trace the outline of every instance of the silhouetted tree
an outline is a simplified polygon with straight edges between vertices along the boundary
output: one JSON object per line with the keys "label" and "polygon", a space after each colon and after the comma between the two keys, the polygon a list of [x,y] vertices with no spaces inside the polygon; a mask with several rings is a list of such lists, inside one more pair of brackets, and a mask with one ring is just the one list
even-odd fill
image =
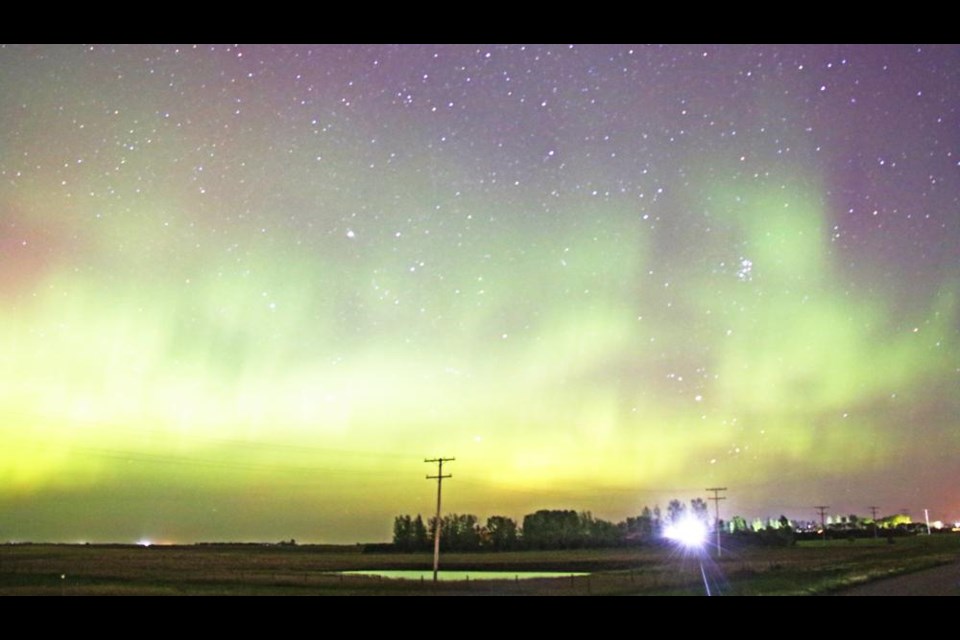
{"label": "silhouetted tree", "polygon": [[408,515],[399,515],[395,517],[393,533],[393,544],[396,549],[402,551],[420,551],[427,550],[430,546],[430,540],[422,518],[419,513],[415,519]]}
{"label": "silhouetted tree", "polygon": [[[480,532],[477,517],[471,514],[449,514],[443,517],[440,539],[441,550],[469,551],[479,549],[480,543]],[[429,522],[430,539],[433,539],[436,526],[436,518],[432,517]]]}
{"label": "silhouetted tree", "polygon": [[485,530],[485,539],[489,547],[497,551],[515,549],[518,543],[518,530],[516,522],[510,518],[503,516],[492,516],[487,519]]}
{"label": "silhouetted tree", "polygon": [[407,551],[411,550],[410,544],[412,540],[412,523],[410,515],[399,515],[395,517],[393,532],[393,544],[398,550]]}
{"label": "silhouetted tree", "polygon": [[624,530],[623,537],[626,542],[633,543],[651,540],[654,536],[654,529],[653,514],[648,506],[644,508],[640,515],[636,517],[628,517],[624,524]]}
{"label": "silhouetted tree", "polygon": [[685,506],[681,501],[674,499],[668,504],[667,513],[667,521],[672,525],[681,521],[685,513]]}
{"label": "silhouetted tree", "polygon": [[590,547],[605,548],[620,546],[623,540],[621,528],[617,525],[611,522],[605,520],[593,518],[589,512],[580,515],[587,517],[581,519],[581,526],[583,529],[583,544]]}
{"label": "silhouetted tree", "polygon": [[525,515],[523,523],[523,540],[526,547],[539,549],[576,548],[582,540],[580,533],[580,519],[577,513],[571,510],[540,510],[533,514]]}
{"label": "silhouetted tree", "polygon": [[412,523],[412,546],[413,550],[427,550],[430,546],[427,529],[420,514],[418,514]]}
{"label": "silhouetted tree", "polygon": [[709,511],[707,503],[702,498],[696,498],[690,501],[691,512],[693,516],[699,519],[704,523],[709,525],[711,521],[709,515]]}
{"label": "silhouetted tree", "polygon": [[729,526],[731,533],[746,533],[750,528],[748,524],[743,516],[736,515],[731,518]]}

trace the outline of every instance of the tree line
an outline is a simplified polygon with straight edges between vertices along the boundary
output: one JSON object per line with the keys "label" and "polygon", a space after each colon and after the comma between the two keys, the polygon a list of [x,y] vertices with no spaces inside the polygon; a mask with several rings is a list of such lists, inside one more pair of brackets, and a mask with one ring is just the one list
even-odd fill
{"label": "tree line", "polygon": [[[664,513],[658,506],[652,509],[645,507],[640,514],[617,523],[594,517],[589,511],[579,512],[572,510],[541,510],[523,517],[522,526],[507,516],[490,516],[483,525],[476,516],[471,514],[448,514],[441,519],[440,547],[445,551],[544,549],[567,549],[613,547],[635,545],[660,539],[666,526],[682,520],[688,515],[701,520],[708,527],[711,523],[706,502],[698,497],[687,505],[678,500],[672,500]],[[431,517],[426,523],[420,514],[416,516],[399,515],[394,519],[393,548],[402,551],[424,551],[432,549],[436,519]]]}
{"label": "tree line", "polygon": [[[713,521],[707,503],[700,497],[686,504],[676,499],[670,501],[666,509],[644,507],[639,515],[614,523],[595,517],[588,511],[558,510],[541,510],[523,517],[522,524],[506,516],[491,516],[482,525],[477,516],[469,514],[447,514],[441,521],[441,549],[445,551],[500,551],[530,549],[571,549],[634,546],[661,540],[670,525],[691,517],[701,521],[707,529],[713,530]],[[820,521],[790,521],[785,517],[747,520],[737,514],[718,523],[726,543],[771,546],[789,546],[801,539],[875,537],[882,530],[885,537],[927,532],[925,525],[913,523],[907,515],[897,515],[875,520],[852,514],[848,516],[834,516],[826,518],[826,533],[822,532]],[[433,548],[435,517],[426,522],[421,516],[398,515],[395,519],[392,544],[370,545],[384,551],[427,551]]]}

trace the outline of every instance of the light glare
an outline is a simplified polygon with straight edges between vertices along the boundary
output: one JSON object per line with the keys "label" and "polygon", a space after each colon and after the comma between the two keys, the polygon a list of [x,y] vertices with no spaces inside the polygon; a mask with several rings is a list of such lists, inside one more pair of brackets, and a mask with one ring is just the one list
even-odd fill
{"label": "light glare", "polygon": [[706,526],[700,519],[693,517],[686,517],[681,520],[668,526],[664,533],[665,537],[676,542],[686,548],[702,548],[705,544],[708,532]]}

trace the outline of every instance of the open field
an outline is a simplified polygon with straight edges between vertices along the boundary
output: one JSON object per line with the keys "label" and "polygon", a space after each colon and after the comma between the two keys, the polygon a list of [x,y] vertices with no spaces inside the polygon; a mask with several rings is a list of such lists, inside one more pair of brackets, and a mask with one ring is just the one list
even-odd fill
{"label": "open field", "polygon": [[[699,559],[666,546],[624,549],[452,554],[442,556],[442,568],[468,570],[592,572],[587,576],[513,581],[425,582],[338,575],[339,571],[363,569],[419,569],[431,566],[430,554],[364,554],[359,547],[226,545],[152,547],[80,545],[4,545],[0,547],[0,595],[556,595],[700,595],[705,592]],[[951,535],[897,539],[895,544],[871,540],[806,543],[794,547],[725,549],[722,559],[703,559],[704,573],[714,595],[795,595],[828,593],[881,578],[960,561],[960,537]]]}

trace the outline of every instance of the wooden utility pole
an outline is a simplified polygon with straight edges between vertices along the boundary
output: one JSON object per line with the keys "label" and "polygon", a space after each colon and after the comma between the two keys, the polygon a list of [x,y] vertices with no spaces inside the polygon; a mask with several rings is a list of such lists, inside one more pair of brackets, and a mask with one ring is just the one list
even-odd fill
{"label": "wooden utility pole", "polygon": [[878,531],[877,514],[879,507],[875,506],[871,506],[867,508],[872,512],[873,524],[874,536],[875,540],[878,536]]}
{"label": "wooden utility pole", "polygon": [[715,522],[716,538],[717,556],[720,557],[722,555],[720,530],[719,507],[719,501],[727,498],[723,497],[719,497],[719,492],[723,491],[723,492],[727,491],[727,488],[714,487],[705,489],[706,491],[715,493],[713,497],[708,499],[715,502]]}
{"label": "wooden utility pole", "polygon": [[829,506],[815,506],[814,508],[818,510],[821,518],[821,525],[824,545],[826,541],[826,537],[825,516],[826,510],[830,508]]}
{"label": "wooden utility pole", "polygon": [[426,476],[427,479],[437,479],[438,484],[437,497],[437,508],[435,522],[434,556],[433,569],[433,581],[437,583],[438,577],[439,554],[441,527],[441,503],[442,481],[445,478],[451,478],[453,475],[443,475],[442,471],[443,463],[456,460],[454,458],[438,458],[434,459],[425,459],[426,463],[438,463],[438,472],[436,476]]}

